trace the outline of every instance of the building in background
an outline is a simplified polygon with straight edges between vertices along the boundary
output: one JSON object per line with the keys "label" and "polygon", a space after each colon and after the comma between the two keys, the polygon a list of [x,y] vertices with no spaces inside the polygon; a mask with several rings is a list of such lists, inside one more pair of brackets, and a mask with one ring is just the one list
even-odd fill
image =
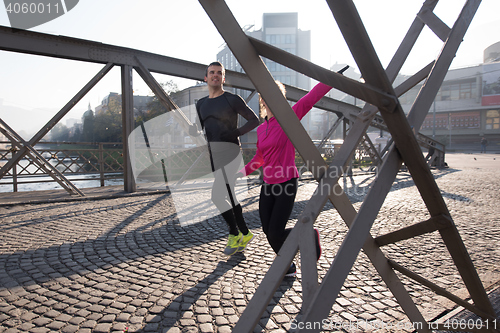
{"label": "building in background", "polygon": [[[311,31],[301,31],[298,26],[298,13],[263,13],[262,27],[258,30],[251,30],[253,26],[244,27],[245,33],[249,36],[263,41],[290,53],[310,61],[311,57]],[[275,80],[277,80],[285,84],[308,90],[311,89],[310,78],[268,59],[264,58],[264,62]],[[217,60],[221,62],[226,69],[239,72],[244,72],[241,66],[230,50],[226,45],[217,55]],[[311,115],[314,111],[311,111],[301,122],[309,133],[312,129]],[[255,143],[257,139],[255,129],[242,138],[242,143],[248,142]],[[251,100],[247,102],[252,109],[258,114],[259,107],[258,96],[254,96]],[[232,91],[245,99],[250,95],[249,91],[236,89]]]}
{"label": "building in background", "polygon": [[[462,68],[449,70],[423,123],[420,132],[425,135],[432,137],[446,145],[448,149],[461,148],[479,149],[481,137],[485,136],[489,143],[489,150],[500,150],[500,64],[499,60],[500,50],[500,42],[492,45],[484,50],[484,63],[478,65]],[[410,111],[411,106],[423,84],[420,84],[410,90],[400,98],[400,102],[406,113]]]}
{"label": "building in background", "polygon": [[[437,140],[446,145],[448,149],[478,149],[480,140],[483,135],[489,142],[489,150],[500,150],[500,41],[484,49],[484,59],[482,64],[456,69],[449,70],[422,126],[420,132]],[[258,30],[252,30],[253,26],[248,26],[244,28],[246,34],[266,42],[310,61],[311,32],[298,29],[298,13],[265,13],[263,17],[263,27]],[[313,140],[321,140],[338,118],[334,113],[314,109],[301,121]],[[308,90],[312,87],[310,78],[265,58],[264,62],[275,79],[287,84]],[[176,96],[176,102],[181,106],[194,105],[198,99],[208,94],[205,82],[186,89]],[[217,55],[217,59],[229,70],[243,72],[242,67],[226,45]],[[405,112],[408,113],[422,85],[416,86],[400,97],[400,102]],[[334,89],[327,95],[335,99],[362,107],[365,102]],[[348,64],[352,66],[343,75],[355,80],[360,80],[360,74],[355,71],[354,64]],[[255,130],[243,137],[241,142],[251,144],[256,142],[256,134]],[[257,95],[247,102],[257,114],[259,108]],[[250,95],[250,91],[226,88],[246,99]],[[409,76],[399,74],[392,86],[396,87],[406,80]],[[340,127],[330,138],[334,139],[343,138],[342,130]],[[340,70],[346,64],[336,64],[331,67],[332,72]],[[193,120],[194,112],[188,108],[189,119]],[[379,133],[384,137],[388,134]],[[374,129],[368,131],[380,131]]]}
{"label": "building in background", "polygon": [[[192,123],[197,122],[196,104],[198,100],[208,95],[208,87],[206,83],[199,81],[195,85],[182,90],[171,95],[172,99],[183,112],[190,121]],[[183,131],[177,122],[174,122],[170,125],[175,127],[168,132],[172,133],[171,140],[182,143],[185,145],[190,146],[194,144],[189,135]],[[163,144],[167,139],[165,136],[159,144]]]}

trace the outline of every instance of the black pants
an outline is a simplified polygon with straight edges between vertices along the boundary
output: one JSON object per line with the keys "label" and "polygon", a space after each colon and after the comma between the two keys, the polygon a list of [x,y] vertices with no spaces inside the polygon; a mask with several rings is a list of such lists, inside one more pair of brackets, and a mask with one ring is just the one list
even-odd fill
{"label": "black pants", "polygon": [[259,212],[263,230],[267,237],[268,241],[275,253],[278,253],[290,232],[292,228],[285,228],[292,212],[298,187],[298,178],[293,178],[288,181],[278,184],[264,184],[261,189],[259,205]]}
{"label": "black pants", "polygon": [[220,212],[229,227],[229,233],[233,235],[238,235],[239,231],[246,235],[249,231],[242,213],[242,208],[237,198],[235,190],[236,174],[243,164],[239,146],[232,143],[219,142],[210,144],[210,154],[213,173],[214,171],[214,181],[212,189],[212,195],[211,199]]}

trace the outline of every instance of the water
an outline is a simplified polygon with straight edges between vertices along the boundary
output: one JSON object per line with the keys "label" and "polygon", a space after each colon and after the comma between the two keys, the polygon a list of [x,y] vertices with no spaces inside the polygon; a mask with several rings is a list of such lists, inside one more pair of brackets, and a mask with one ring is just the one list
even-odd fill
{"label": "water", "polygon": [[[32,175],[30,176],[24,175],[22,176],[18,176],[18,183],[17,188],[18,192],[50,190],[63,190],[63,187],[58,184],[52,177],[43,175]],[[100,174],[79,174],[73,175],[63,174],[69,180],[78,188],[83,188],[100,187]],[[106,179],[104,182],[105,186],[122,185],[124,184],[122,173],[106,173],[105,177],[110,178],[118,177],[115,179]],[[19,173],[24,167],[30,173],[34,173],[37,171],[38,167],[28,161],[28,160],[24,159],[20,161],[17,169]],[[0,179],[0,192],[13,192],[14,189],[12,184],[4,184],[9,182],[12,183],[12,177],[10,176]],[[69,167],[74,171],[76,166],[71,166],[71,160],[69,157],[66,161],[62,159],[62,163],[67,162]],[[59,169],[63,169],[66,167],[60,164]],[[22,184],[22,182],[29,182],[29,183]],[[57,163],[61,164],[60,159]],[[81,180],[74,180],[76,179],[83,179]]]}
{"label": "water", "polygon": [[[63,189],[53,178],[44,176],[45,177],[29,177],[30,181],[35,179],[40,182],[35,183],[19,184],[18,182],[17,188],[18,192],[33,191],[54,190]],[[78,188],[82,188],[101,187],[99,174],[88,174],[90,175],[66,176],[66,178],[72,182]],[[13,192],[13,184],[2,184],[7,181],[12,182],[11,178],[7,180],[2,179],[0,182],[0,192]],[[118,178],[116,179],[108,179],[104,181],[105,186],[124,185],[123,178]],[[22,178],[18,178],[19,182],[28,180],[27,176]],[[85,179],[77,181],[71,181],[74,179]]]}

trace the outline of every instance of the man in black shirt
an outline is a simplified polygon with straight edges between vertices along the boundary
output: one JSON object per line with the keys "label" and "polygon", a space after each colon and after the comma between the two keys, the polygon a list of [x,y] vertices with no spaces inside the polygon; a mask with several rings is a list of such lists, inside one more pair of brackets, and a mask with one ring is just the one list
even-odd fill
{"label": "man in black shirt", "polygon": [[[230,255],[244,250],[253,237],[244,220],[241,206],[237,200],[234,191],[236,177],[240,164],[234,162],[240,153],[240,146],[238,137],[247,133],[259,125],[259,119],[240,96],[223,90],[225,79],[225,70],[220,62],[214,62],[208,65],[204,79],[208,86],[209,95],[199,100],[196,104],[196,108],[201,125],[205,133],[208,144],[213,171],[215,175],[214,184],[212,190],[212,200],[229,226],[229,238],[224,253]],[[238,114],[247,120],[245,124],[238,128]]]}

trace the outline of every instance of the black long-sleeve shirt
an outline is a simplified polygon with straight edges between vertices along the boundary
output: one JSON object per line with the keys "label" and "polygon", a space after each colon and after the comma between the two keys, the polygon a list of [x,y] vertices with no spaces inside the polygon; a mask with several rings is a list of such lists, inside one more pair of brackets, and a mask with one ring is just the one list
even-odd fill
{"label": "black long-sleeve shirt", "polygon": [[[196,105],[196,109],[203,129],[209,142],[231,142],[239,145],[238,137],[247,133],[259,125],[259,121],[256,115],[241,97],[235,94],[226,91],[221,95],[214,98],[205,97],[199,100]],[[238,114],[247,120],[245,124],[238,128]]]}

